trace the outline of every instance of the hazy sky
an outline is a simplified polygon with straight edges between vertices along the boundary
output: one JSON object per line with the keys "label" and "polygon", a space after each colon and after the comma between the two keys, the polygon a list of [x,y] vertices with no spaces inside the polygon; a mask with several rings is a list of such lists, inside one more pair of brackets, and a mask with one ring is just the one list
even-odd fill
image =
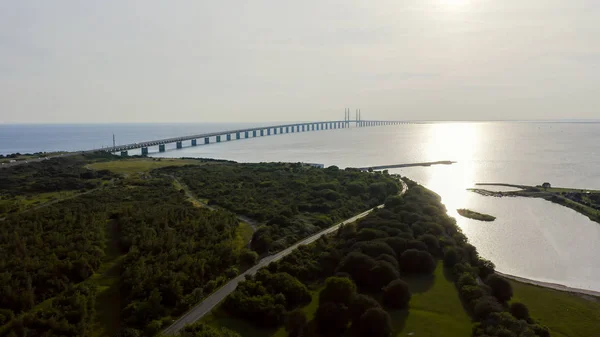
{"label": "hazy sky", "polygon": [[343,119],[344,108],[362,108],[363,119],[477,120],[488,119],[600,119],[600,0],[417,0],[363,1],[335,0],[170,1],[142,0],[62,1],[0,0],[0,123],[41,122],[185,122],[322,120]]}

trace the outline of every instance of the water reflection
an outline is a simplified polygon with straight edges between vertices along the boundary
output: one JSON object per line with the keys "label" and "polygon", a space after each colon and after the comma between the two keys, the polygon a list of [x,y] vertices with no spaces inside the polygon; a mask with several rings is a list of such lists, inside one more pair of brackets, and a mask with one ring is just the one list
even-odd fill
{"label": "water reflection", "polygon": [[444,202],[451,216],[457,216],[456,209],[464,205],[467,197],[465,189],[474,184],[475,174],[474,155],[480,145],[479,136],[480,130],[475,123],[446,123],[442,124],[435,124],[429,130],[428,136],[430,140],[426,152],[426,157],[430,161],[435,161],[443,158],[459,162],[451,166],[441,167],[436,167],[433,171],[427,182],[428,187],[444,197]]}

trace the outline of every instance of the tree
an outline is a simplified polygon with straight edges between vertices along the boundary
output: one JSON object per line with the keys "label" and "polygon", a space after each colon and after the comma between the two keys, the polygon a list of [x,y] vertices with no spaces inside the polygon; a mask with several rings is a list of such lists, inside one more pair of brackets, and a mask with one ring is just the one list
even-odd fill
{"label": "tree", "polygon": [[255,252],[246,248],[241,251],[240,256],[240,262],[242,265],[249,266],[254,266],[257,262],[259,255]]}
{"label": "tree", "polygon": [[460,257],[457,251],[454,247],[449,247],[446,251],[444,255],[444,267],[448,268],[452,268],[453,267],[460,261]]}
{"label": "tree", "polygon": [[518,302],[515,302],[511,304],[510,309],[510,313],[517,319],[522,320],[529,321],[530,317],[528,308],[522,303]]}
{"label": "tree", "polygon": [[350,279],[342,277],[331,277],[326,280],[325,284],[325,288],[320,292],[319,299],[319,303],[331,302],[335,303],[339,303],[347,306],[351,303],[354,298],[356,294],[356,285]]}
{"label": "tree", "polygon": [[351,252],[341,261],[337,271],[340,272],[345,272],[349,274],[356,283],[360,286],[368,286],[369,282],[369,273],[372,268],[376,265],[376,261],[372,258],[362,253],[356,252]]}
{"label": "tree", "polygon": [[424,234],[417,239],[424,243],[425,243],[427,247],[429,252],[433,255],[437,255],[436,256],[440,254],[440,246],[439,239],[435,236],[431,234]]}
{"label": "tree", "polygon": [[196,323],[191,325],[186,326],[183,330],[179,335],[179,337],[241,337],[237,332],[232,331],[225,328],[218,329],[211,326],[200,323]]}
{"label": "tree", "polygon": [[293,337],[301,336],[304,329],[308,320],[305,313],[301,309],[297,309],[287,314],[285,324],[285,328],[288,333],[288,336]]}
{"label": "tree", "polygon": [[492,291],[492,295],[497,298],[501,302],[505,302],[509,301],[512,297],[513,293],[512,287],[509,282],[505,279],[501,277],[496,274],[493,274],[488,276],[486,280],[486,284],[490,287]]}
{"label": "tree", "polygon": [[389,337],[392,329],[391,324],[391,320],[389,314],[384,310],[380,308],[371,308],[366,311],[362,316],[360,320],[359,329],[360,336],[369,337]]}
{"label": "tree", "polygon": [[407,307],[409,302],[411,298],[411,295],[408,284],[402,280],[398,279],[391,282],[383,289],[384,293],[383,300],[385,305],[391,308],[399,309],[403,309]]}
{"label": "tree", "polygon": [[357,327],[359,325],[359,321],[362,316],[368,309],[380,307],[379,303],[371,297],[367,295],[362,294],[358,294],[354,299],[351,304],[349,308],[350,319],[353,326]]}
{"label": "tree", "polygon": [[384,261],[378,261],[376,266],[370,271],[370,289],[374,291],[379,291],[386,285],[400,277],[398,270],[391,263]]}
{"label": "tree", "polygon": [[485,319],[492,313],[497,312],[501,312],[504,310],[502,306],[495,297],[489,296],[484,296],[475,302],[474,311],[475,318],[480,321]]}
{"label": "tree", "polygon": [[431,274],[435,270],[436,266],[435,261],[430,253],[426,251],[422,251],[414,249],[407,249],[400,257],[399,262],[400,268],[402,272],[410,273]]}
{"label": "tree", "polygon": [[330,302],[320,303],[316,313],[315,318],[317,325],[319,331],[326,336],[339,336],[346,330],[349,321],[348,308],[347,306],[341,303]]}

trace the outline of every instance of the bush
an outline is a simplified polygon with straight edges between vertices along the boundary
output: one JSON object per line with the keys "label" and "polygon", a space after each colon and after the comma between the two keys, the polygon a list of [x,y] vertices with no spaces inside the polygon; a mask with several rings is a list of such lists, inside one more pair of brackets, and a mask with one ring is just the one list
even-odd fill
{"label": "bush", "polygon": [[495,297],[489,296],[484,296],[475,302],[474,311],[475,318],[479,321],[486,319],[491,313],[500,312],[504,310],[502,306]]}
{"label": "bush", "polygon": [[458,289],[460,289],[460,294],[462,299],[466,302],[472,307],[476,302],[478,300],[483,297],[485,293],[481,287],[477,286],[470,285],[466,285]]}
{"label": "bush", "polygon": [[356,285],[350,279],[342,277],[331,277],[326,280],[325,284],[325,288],[320,292],[319,302],[321,303],[330,302],[343,304],[348,307],[356,294]]}
{"label": "bush", "polygon": [[302,310],[298,309],[291,312],[287,315],[285,324],[285,328],[288,333],[288,336],[291,337],[300,336],[306,325],[308,321],[305,313]]}
{"label": "bush", "polygon": [[255,252],[251,250],[244,248],[240,253],[240,263],[245,266],[254,266],[257,262],[259,255]]}
{"label": "bush", "polygon": [[391,308],[398,309],[403,309],[408,307],[409,302],[411,298],[411,295],[408,284],[402,280],[398,279],[391,282],[383,289],[384,293],[383,300],[385,305]]}
{"label": "bush", "polygon": [[315,319],[317,324],[318,329],[324,336],[334,336],[341,335],[346,330],[349,320],[348,307],[342,303],[326,302],[320,304],[315,315]]}
{"label": "bush", "polygon": [[391,324],[391,320],[389,314],[381,308],[371,308],[366,311],[362,316],[360,320],[359,329],[359,335],[366,337],[389,337],[392,329]]}
{"label": "bush", "polygon": [[408,249],[400,256],[399,263],[401,271],[407,273],[431,274],[435,270],[436,266],[435,260],[429,252],[425,251],[421,251],[414,249]]}
{"label": "bush", "polygon": [[380,307],[379,303],[371,297],[363,294],[358,294],[354,299],[351,304],[349,308],[349,312],[351,323],[352,321],[353,326],[358,327],[359,321],[362,316],[368,309]]}
{"label": "bush", "polygon": [[386,285],[400,277],[398,270],[391,263],[384,261],[378,261],[376,266],[370,271],[370,289],[377,292],[381,290]]}
{"label": "bush", "polygon": [[452,268],[460,261],[460,257],[456,249],[452,247],[451,247],[446,250],[446,251],[444,255],[444,261],[443,259],[444,267],[448,268]]}
{"label": "bush", "polygon": [[505,302],[509,301],[512,297],[513,293],[512,287],[509,282],[505,279],[495,274],[493,274],[488,276],[486,280],[486,284],[490,287],[492,291],[492,295],[497,298],[501,302]]}
{"label": "bush", "polygon": [[522,320],[529,321],[530,318],[528,309],[523,303],[517,302],[511,304],[510,309],[510,313],[517,319]]}

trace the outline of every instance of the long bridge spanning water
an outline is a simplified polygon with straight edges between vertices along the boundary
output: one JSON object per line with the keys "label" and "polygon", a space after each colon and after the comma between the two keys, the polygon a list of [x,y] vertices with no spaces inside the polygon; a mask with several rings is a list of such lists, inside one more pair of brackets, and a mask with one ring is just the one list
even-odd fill
{"label": "long bridge spanning water", "polygon": [[166,144],[175,143],[178,150],[184,147],[184,142],[190,141],[190,146],[206,145],[228,141],[245,139],[275,135],[326,130],[342,129],[353,127],[367,127],[389,125],[409,124],[409,122],[397,121],[367,120],[361,120],[358,116],[356,120],[349,120],[349,113],[347,112],[347,118],[343,120],[316,122],[307,122],[279,125],[255,127],[243,129],[223,131],[157,140],[121,145],[91,150],[88,152],[103,151],[114,153],[120,152],[122,156],[128,155],[128,150],[141,149],[141,155],[148,155],[150,147],[158,146],[159,152],[166,152]]}

